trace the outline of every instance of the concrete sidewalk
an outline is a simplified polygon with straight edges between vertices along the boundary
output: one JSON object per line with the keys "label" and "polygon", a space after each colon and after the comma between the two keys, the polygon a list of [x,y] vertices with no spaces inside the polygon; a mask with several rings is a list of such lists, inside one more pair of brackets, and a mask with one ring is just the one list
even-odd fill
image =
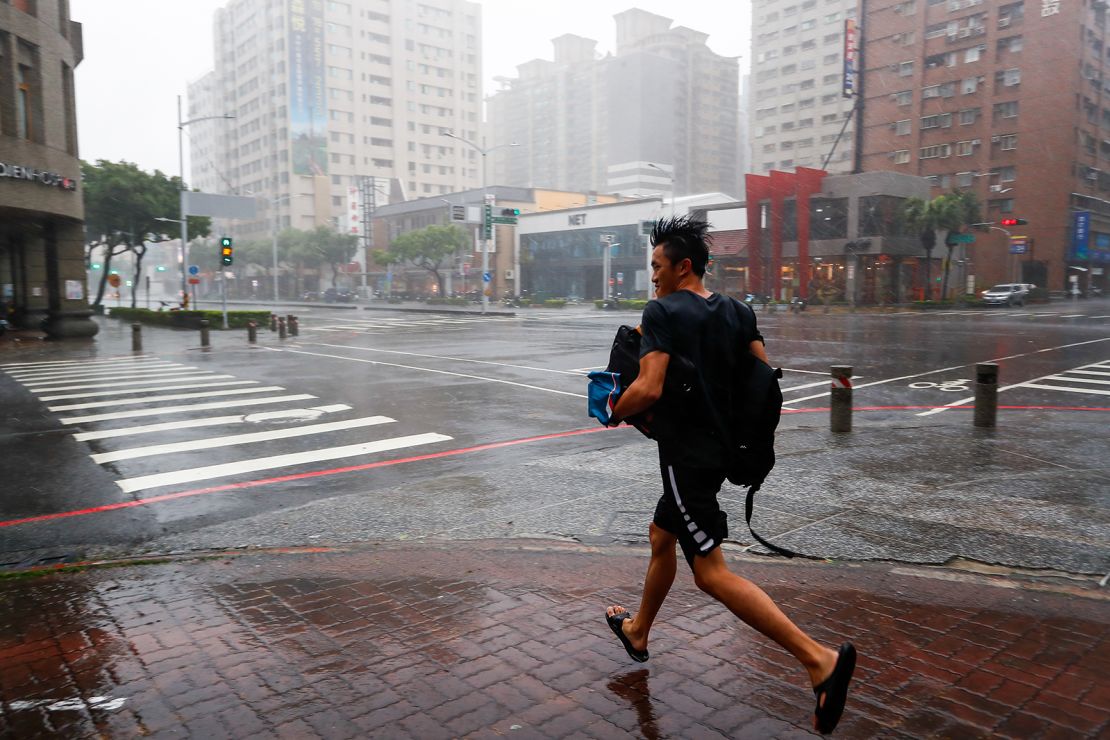
{"label": "concrete sidewalk", "polygon": [[[0,580],[0,735],[25,738],[42,736],[356,737],[802,737],[808,735],[814,701],[803,674],[790,657],[697,590],[683,566],[656,626],[648,664],[632,664],[602,619],[606,604],[622,602],[634,610],[648,555],[643,549],[586,547],[539,540],[370,545],[348,550],[271,551]],[[827,644],[853,639],[861,656],[839,737],[1098,737],[1110,732],[1110,615],[1105,592],[1059,580],[1026,580],[940,569],[796,562],[729,555],[734,569],[760,583],[801,626]]]}

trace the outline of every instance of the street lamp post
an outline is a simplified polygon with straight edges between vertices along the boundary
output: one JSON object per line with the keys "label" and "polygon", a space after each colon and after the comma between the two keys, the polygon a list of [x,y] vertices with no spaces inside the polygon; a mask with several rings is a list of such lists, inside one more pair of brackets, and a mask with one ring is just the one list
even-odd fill
{"label": "street lamp post", "polygon": [[675,215],[675,182],[673,170],[669,172],[658,165],[652,163],[648,163],[647,166],[657,170],[668,176],[670,181],[671,197],[671,214],[672,219]]}
{"label": "street lamp post", "polygon": [[185,200],[186,187],[184,173],[183,140],[184,128],[188,125],[206,120],[225,119],[232,119],[236,117],[232,114],[226,114],[200,117],[188,120],[182,120],[182,103],[181,96],[177,95],[177,104],[180,184],[180,217],[182,252],[182,259],[181,282],[183,298],[187,293],[187,283],[186,274],[188,258],[188,235],[186,205]]}
{"label": "street lamp post", "polygon": [[[482,181],[481,189],[483,197],[482,208],[482,224],[483,230],[481,242],[482,246],[482,277],[483,285],[481,306],[483,315],[487,310],[489,301],[488,290],[485,285],[486,276],[489,272],[489,240],[485,238],[485,207],[487,203],[488,195],[486,191],[486,159],[488,154],[500,148],[520,146],[517,142],[497,145],[488,148],[484,148],[467,139],[448,131],[442,131],[442,135],[455,139],[473,148],[481,155]],[[492,232],[492,223],[490,227]]]}

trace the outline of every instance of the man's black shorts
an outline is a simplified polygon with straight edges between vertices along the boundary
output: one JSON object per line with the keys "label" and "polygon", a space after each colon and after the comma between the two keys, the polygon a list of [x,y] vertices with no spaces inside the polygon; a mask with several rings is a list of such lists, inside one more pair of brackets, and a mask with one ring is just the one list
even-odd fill
{"label": "man's black shorts", "polygon": [[686,559],[692,570],[695,556],[706,555],[721,544],[728,534],[726,513],[720,509],[716,496],[726,476],[723,469],[700,469],[668,464],[661,456],[660,461],[664,492],[657,505],[653,520],[656,525],[677,537]]}

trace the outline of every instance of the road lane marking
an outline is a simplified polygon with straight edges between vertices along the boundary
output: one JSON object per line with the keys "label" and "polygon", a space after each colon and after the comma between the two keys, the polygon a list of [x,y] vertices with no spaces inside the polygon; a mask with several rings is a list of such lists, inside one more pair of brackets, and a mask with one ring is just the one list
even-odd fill
{"label": "road lane marking", "polygon": [[107,696],[93,696],[86,699],[80,697],[76,698],[59,700],[50,699],[40,700],[15,700],[7,702],[9,708],[14,711],[42,708],[46,711],[85,711],[89,709],[95,709],[103,711],[113,711],[122,707],[127,701],[127,697],[114,698]]}
{"label": "road lane marking", "polygon": [[1060,375],[1051,375],[1044,379],[1049,380],[1053,380],[1074,382],[1087,383],[1106,385],[1110,385],[1110,380],[1102,380],[1095,378],[1072,377],[1068,377]]}
{"label": "road lane marking", "polygon": [[[1027,381],[998,388],[997,393],[1014,388],[1027,387],[1056,390],[1070,390],[1074,392],[1083,392],[1083,389],[1075,389],[1052,386],[1034,385],[1039,381],[1057,377],[1054,373]],[[942,407],[935,408],[915,415],[923,417],[937,414],[947,410],[952,407],[961,406],[975,401],[974,396],[949,403]],[[1092,367],[1102,367],[1104,362],[1085,365],[1065,372],[1073,372]],[[1097,394],[1103,394],[1107,392],[1092,390],[1088,391]],[[1068,381],[1068,378],[1061,378]],[[1044,350],[1036,350],[1040,352]]]}
{"label": "road lane marking", "polygon": [[95,369],[93,370],[71,371],[41,375],[12,376],[23,385],[31,385],[42,382],[79,382],[85,378],[94,379],[134,378],[151,376],[189,369],[196,369],[195,366],[185,366],[169,363],[160,363],[155,366],[140,370],[131,368],[106,370]]}
{"label": "road lane marking", "polygon": [[[465,378],[515,386],[534,390],[586,399],[586,394],[575,393],[542,387],[500,379],[414,366],[410,366],[373,360],[305,351],[286,348],[279,351],[357,362],[374,365],[378,365]],[[343,347],[349,349],[354,349],[350,347]]]}
{"label": "road lane marking", "polygon": [[1100,376],[1110,376],[1110,372],[1105,372],[1089,370],[1080,370],[1069,370],[1065,372],[1076,374],[1076,373],[1081,374]]}
{"label": "road lane marking", "polygon": [[1068,392],[1104,395],[1110,395],[1110,390],[1090,389],[1061,386],[1057,386],[1038,384],[1030,382],[1020,385],[1024,388],[1030,388]]}
{"label": "road lane marking", "polygon": [[70,362],[51,365],[29,366],[16,367],[8,366],[2,369],[11,374],[30,374],[79,370],[88,368],[99,369],[105,369],[127,367],[141,367],[169,361],[153,356],[138,358],[131,360],[118,360],[98,362],[93,361],[87,362]]}
{"label": "road lane marking", "polygon": [[314,399],[318,397],[310,394],[290,394],[256,399],[243,399],[206,403],[191,404],[112,412],[63,418],[59,421],[65,425],[77,424],[119,419],[127,419],[154,416],[171,413],[185,413],[226,408],[233,408]]}
{"label": "road lane marking", "polygon": [[[973,367],[976,363],[969,363],[905,376],[875,381],[855,386],[856,391],[863,388],[919,377],[946,372],[967,367]],[[1042,353],[1091,344],[1110,341],[1110,337],[1097,339],[1046,348],[988,360],[984,362],[999,362],[1035,354]],[[798,399],[793,399],[785,403],[793,404],[830,395],[830,391]],[[1103,365],[1097,364],[1083,366],[1084,368],[1091,367],[1099,367]]]}
{"label": "road lane marking", "polygon": [[[830,378],[815,382],[796,386],[792,386],[781,388],[783,393],[827,385],[830,383]],[[852,380],[853,382],[858,379],[865,376],[853,376]]]}
{"label": "road lane marking", "polygon": [[527,370],[579,376],[578,372],[512,364],[455,357],[391,350],[343,345],[326,344],[321,342],[307,343],[301,342],[300,346],[319,346],[389,354],[472,363]]}
{"label": "road lane marking", "polygon": [[72,434],[76,441],[84,441],[106,439],[184,429],[245,423],[256,423],[267,421],[293,420],[297,421],[318,417],[322,414],[353,410],[351,406],[346,404],[334,404],[322,406],[266,412],[220,416],[172,422],[167,422]]}
{"label": "road lane marking", "polygon": [[[175,384],[146,388],[134,388],[105,391],[101,390],[89,392],[69,393],[59,395],[39,396],[39,400],[43,402],[84,398],[90,398],[176,390],[207,388],[221,388],[231,386],[258,384],[257,380],[220,380],[216,382],[199,382]],[[55,391],[47,390],[48,394]],[[211,380],[207,378],[203,380]]]}
{"label": "road lane marking", "polygon": [[1084,317],[1087,315],[1085,314],[1071,314],[1067,315],[1062,315],[1059,317],[1064,318],[1069,318]]}
{"label": "road lane marking", "polygon": [[175,394],[134,399],[117,399],[59,406],[48,406],[47,409],[52,412],[111,407],[122,405],[152,403],[158,403],[173,400],[181,400],[222,396],[280,391],[287,390],[282,386],[264,386],[256,388],[247,388],[180,394]]}
{"label": "road lane marking", "polygon": [[150,355],[136,355],[134,356],[123,356],[112,358],[106,358],[98,360],[70,360],[48,361],[25,363],[10,363],[0,364],[0,368],[23,368],[65,365],[84,366],[109,363],[119,363],[130,361],[156,359]]}
{"label": "road lane marking", "polygon": [[424,433],[350,445],[272,456],[124,479],[116,481],[123,492],[127,493],[159,487],[173,485],[272,469],[365,455],[451,440],[451,436],[435,433]]}
{"label": "road lane marking", "polygon": [[346,420],[248,433],[207,438],[181,442],[152,445],[90,455],[91,459],[99,464],[164,454],[171,454],[297,437],[393,423],[397,420],[384,416],[374,416]]}
{"label": "road lane marking", "polygon": [[46,384],[26,387],[28,391],[34,393],[42,391],[55,392],[103,388],[117,388],[152,385],[160,383],[198,380],[203,379],[232,379],[236,376],[212,374],[212,371],[200,370],[148,380],[129,380],[125,382],[102,382],[78,385],[63,385],[75,381],[56,381]]}
{"label": "road lane marking", "polygon": [[1105,319],[1110,318],[1110,315],[1100,315],[1098,316],[1093,316],[1090,318],[1095,319]]}

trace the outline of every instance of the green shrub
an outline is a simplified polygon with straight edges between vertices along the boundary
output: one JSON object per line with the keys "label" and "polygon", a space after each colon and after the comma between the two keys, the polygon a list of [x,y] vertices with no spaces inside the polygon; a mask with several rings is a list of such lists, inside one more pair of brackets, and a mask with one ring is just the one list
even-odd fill
{"label": "green shrub", "polygon": [[567,302],[565,299],[548,299],[543,302],[544,307],[551,308],[564,308]]}
{"label": "green shrub", "polygon": [[[223,329],[223,315],[221,311],[211,310],[153,311],[149,309],[114,307],[108,310],[111,317],[154,325],[195,329],[199,328],[201,320],[208,320],[211,329]],[[248,321],[253,320],[260,326],[267,326],[271,315],[269,311],[237,311],[228,311],[228,327],[234,329],[245,328]]]}
{"label": "green shrub", "polygon": [[647,300],[637,299],[628,299],[630,300],[621,301],[619,307],[623,309],[641,311],[645,308],[648,302]]}

